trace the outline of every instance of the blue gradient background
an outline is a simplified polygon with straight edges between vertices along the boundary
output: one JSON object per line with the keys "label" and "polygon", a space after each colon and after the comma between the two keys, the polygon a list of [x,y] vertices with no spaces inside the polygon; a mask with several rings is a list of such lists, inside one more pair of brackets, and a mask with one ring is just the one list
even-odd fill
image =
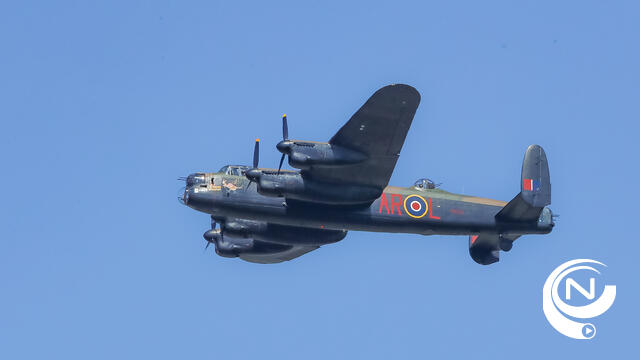
{"label": "blue gradient background", "polygon": [[[216,359],[437,358],[598,358],[613,354],[630,356],[639,319],[638,244],[638,101],[640,94],[638,2],[569,1],[325,2],[75,1],[35,2],[25,1],[0,4],[0,150],[3,194],[0,209],[0,358],[9,359],[212,358]],[[466,237],[350,233],[345,240],[283,265],[265,266],[221,258],[203,250],[208,218],[177,203],[178,177],[199,170],[214,171],[228,163],[250,163],[254,138],[262,139],[261,166],[277,166],[281,113],[288,113],[291,137],[325,142],[376,89],[390,83],[411,83],[423,98],[390,183],[406,186],[423,175],[444,183],[445,190],[508,200],[518,193],[523,152],[530,143],[539,143],[548,151],[553,187],[553,210],[561,216],[552,235],[522,237],[496,266],[480,267],[468,255]],[[576,341],[558,334],[542,314],[541,288],[548,274],[564,261],[585,256],[610,265],[605,279],[618,286],[618,299],[609,312],[593,320],[599,332],[593,341]]]}

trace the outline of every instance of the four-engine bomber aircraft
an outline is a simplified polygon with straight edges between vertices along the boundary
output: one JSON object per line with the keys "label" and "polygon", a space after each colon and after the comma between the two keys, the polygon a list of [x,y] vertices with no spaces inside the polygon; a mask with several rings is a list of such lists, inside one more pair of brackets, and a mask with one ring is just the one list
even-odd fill
{"label": "four-engine bomber aircraft", "polygon": [[[428,179],[420,179],[411,187],[387,186],[420,101],[420,94],[412,86],[397,84],[380,88],[328,142],[289,140],[286,114],[283,118],[283,139],[276,147],[282,154],[279,169],[258,168],[259,140],[255,143],[253,167],[225,165],[218,173],[194,173],[185,178],[186,188],[179,198],[186,206],[211,215],[211,229],[203,233],[208,245],[214,243],[216,254],[226,257],[239,257],[244,260],[259,263],[276,263],[293,259],[322,246],[342,240],[349,230],[423,234],[469,235],[469,254],[477,263],[487,265],[499,261],[499,251],[510,251],[514,240],[525,234],[547,234],[554,226],[551,210],[547,207],[551,201],[551,188],[547,158],[541,146],[531,144],[526,151],[522,167],[521,192],[508,202],[451,193],[441,189]],[[281,170],[286,155],[290,166],[300,171]]]}

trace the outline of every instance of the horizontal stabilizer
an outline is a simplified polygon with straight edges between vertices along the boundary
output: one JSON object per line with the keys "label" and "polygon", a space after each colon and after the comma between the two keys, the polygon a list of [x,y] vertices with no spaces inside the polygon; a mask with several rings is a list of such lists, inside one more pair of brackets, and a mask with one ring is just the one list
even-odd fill
{"label": "horizontal stabilizer", "polygon": [[512,236],[505,236],[497,234],[481,234],[477,235],[469,235],[469,252],[473,260],[479,264],[484,265],[489,265],[499,261],[500,251],[510,251],[515,240],[519,237],[518,235]]}
{"label": "horizontal stabilizer", "polygon": [[499,239],[497,235],[469,235],[469,252],[473,260],[479,264],[484,265],[489,265],[498,261],[499,261]]}

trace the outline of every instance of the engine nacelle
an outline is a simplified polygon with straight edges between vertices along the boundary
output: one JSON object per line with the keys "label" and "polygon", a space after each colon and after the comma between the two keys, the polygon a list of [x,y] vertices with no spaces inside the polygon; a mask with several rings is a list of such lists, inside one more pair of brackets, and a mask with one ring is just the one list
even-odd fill
{"label": "engine nacelle", "polygon": [[329,166],[341,166],[359,163],[367,159],[366,155],[354,150],[349,149],[339,146],[321,142],[312,142],[293,140],[284,140],[277,144],[277,148],[280,152],[289,156],[289,164],[293,167],[301,169],[307,169],[314,165]]}
{"label": "engine nacelle", "polygon": [[310,201],[327,204],[359,204],[373,201],[382,195],[382,190],[374,187],[342,185],[338,186],[331,184],[304,179],[300,174],[282,173],[279,175],[266,173],[262,173],[259,177],[258,184],[258,192],[262,195],[284,197],[305,201]]}
{"label": "engine nacelle", "polygon": [[223,238],[218,238],[214,240],[215,250],[218,255],[231,258],[236,257],[241,253],[244,253],[252,250],[253,246],[253,240],[249,239],[233,239],[227,237]]}
{"label": "engine nacelle", "polygon": [[204,239],[210,243],[214,244],[216,253],[221,256],[226,257],[236,257],[243,252],[250,251],[253,247],[253,240],[249,239],[231,239],[227,237],[223,237],[220,229],[210,229],[203,234]]}
{"label": "engine nacelle", "polygon": [[267,231],[267,222],[249,220],[241,219],[233,219],[235,220],[228,221],[224,223],[224,233],[225,237],[242,238],[240,239],[252,238],[254,234],[263,233]]}

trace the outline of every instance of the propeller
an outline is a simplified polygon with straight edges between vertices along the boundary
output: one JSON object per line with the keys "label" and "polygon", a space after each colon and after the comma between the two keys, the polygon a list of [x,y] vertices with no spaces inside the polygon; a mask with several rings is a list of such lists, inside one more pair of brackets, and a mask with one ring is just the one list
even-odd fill
{"label": "propeller", "polygon": [[[205,239],[207,243],[204,250],[206,253],[206,251],[211,244],[211,243],[215,241],[213,235],[215,229],[216,229],[217,225],[216,220],[211,215],[211,229],[203,234],[203,236]],[[223,237],[222,231],[222,225],[219,233],[220,237],[221,241]]]}
{"label": "propeller", "polygon": [[283,140],[288,140],[288,126],[286,113],[285,115],[284,113],[282,118],[283,124]]}
{"label": "propeller", "polygon": [[249,179],[249,183],[247,184],[247,188],[249,187],[252,182],[256,181],[260,174],[260,170],[258,170],[259,158],[259,139],[256,139],[255,146],[254,145],[253,164],[253,168],[246,171],[245,176]]}
{"label": "propeller", "polygon": [[256,139],[255,145],[254,147],[253,164],[253,168],[257,168],[258,167],[259,157],[259,139]]}
{"label": "propeller", "polygon": [[283,153],[280,160],[277,174],[279,175],[282,167],[282,165],[286,155],[286,151],[289,147],[288,142],[288,128],[287,117],[285,113],[282,118],[282,120],[283,140],[276,147]]}
{"label": "propeller", "polygon": [[279,175],[280,174],[282,165],[285,158],[285,155],[287,154],[282,154],[279,164],[278,171],[277,170],[277,175]]}
{"label": "propeller", "polygon": [[186,187],[181,187],[179,190],[177,198],[181,204],[186,205],[187,195],[185,192]]}

